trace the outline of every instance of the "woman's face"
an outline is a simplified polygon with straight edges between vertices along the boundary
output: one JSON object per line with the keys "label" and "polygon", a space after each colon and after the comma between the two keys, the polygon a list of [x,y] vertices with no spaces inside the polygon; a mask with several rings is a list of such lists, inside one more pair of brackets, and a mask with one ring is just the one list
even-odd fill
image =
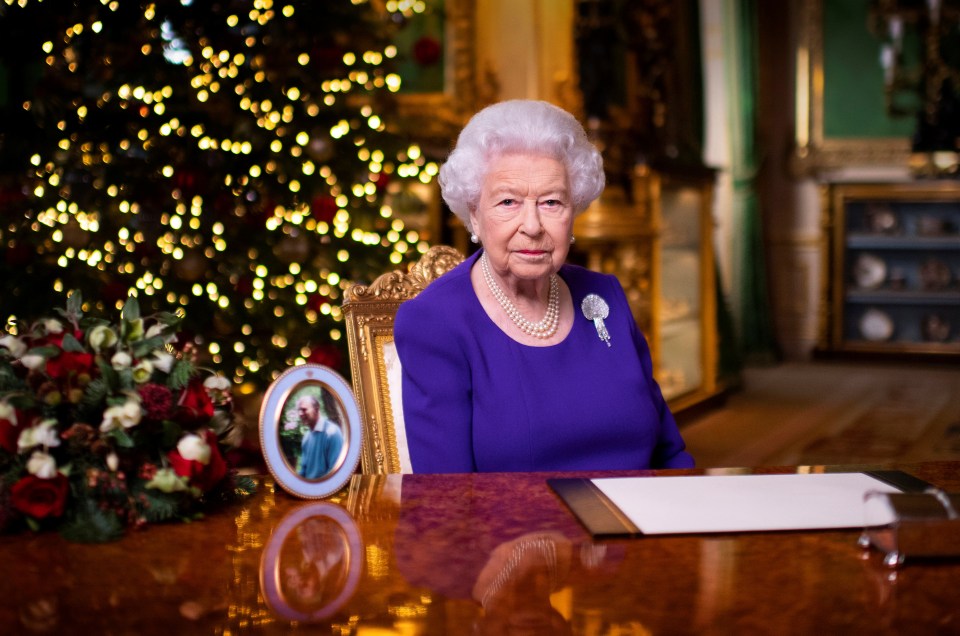
{"label": "woman's face", "polygon": [[545,278],[559,270],[568,253],[573,220],[568,178],[565,167],[559,160],[540,155],[522,153],[502,155],[492,161],[483,183],[477,210],[471,213],[471,221],[474,229],[487,253],[491,266],[501,279],[513,284]]}

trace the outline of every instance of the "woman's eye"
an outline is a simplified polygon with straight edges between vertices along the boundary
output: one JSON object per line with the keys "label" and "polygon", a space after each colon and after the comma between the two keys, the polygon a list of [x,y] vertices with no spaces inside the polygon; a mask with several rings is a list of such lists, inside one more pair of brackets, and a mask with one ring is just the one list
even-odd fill
{"label": "woman's eye", "polygon": [[517,200],[509,198],[508,198],[501,200],[499,205],[506,206],[511,206],[515,204]]}

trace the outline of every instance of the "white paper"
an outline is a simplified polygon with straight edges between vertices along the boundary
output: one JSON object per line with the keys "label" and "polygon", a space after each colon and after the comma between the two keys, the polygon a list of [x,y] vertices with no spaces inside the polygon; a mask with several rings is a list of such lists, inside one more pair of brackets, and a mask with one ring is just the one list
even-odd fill
{"label": "white paper", "polygon": [[864,522],[864,496],[868,491],[901,492],[896,488],[863,473],[695,476],[639,478],[605,478],[591,480],[644,534],[671,534],[825,529],[863,527]]}

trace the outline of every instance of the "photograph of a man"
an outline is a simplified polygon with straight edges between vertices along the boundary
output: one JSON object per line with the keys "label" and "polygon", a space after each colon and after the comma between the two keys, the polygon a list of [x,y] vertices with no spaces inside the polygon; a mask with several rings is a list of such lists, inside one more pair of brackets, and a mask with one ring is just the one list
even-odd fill
{"label": "photograph of a man", "polygon": [[297,400],[296,407],[302,430],[306,429],[302,438],[299,474],[307,479],[318,479],[328,474],[336,467],[344,442],[342,428],[339,422],[340,418],[335,399],[329,391],[322,391],[323,406],[315,395],[304,395]]}

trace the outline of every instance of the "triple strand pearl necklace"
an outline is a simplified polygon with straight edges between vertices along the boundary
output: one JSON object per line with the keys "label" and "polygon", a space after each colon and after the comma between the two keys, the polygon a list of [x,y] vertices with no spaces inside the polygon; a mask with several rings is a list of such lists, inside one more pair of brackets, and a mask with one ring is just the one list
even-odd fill
{"label": "triple strand pearl necklace", "polygon": [[546,314],[541,321],[535,323],[526,319],[498,285],[494,279],[488,261],[486,252],[484,252],[480,260],[483,275],[489,289],[502,308],[516,326],[527,335],[541,339],[547,339],[556,334],[559,326],[559,282],[556,274],[551,274],[549,294]]}

